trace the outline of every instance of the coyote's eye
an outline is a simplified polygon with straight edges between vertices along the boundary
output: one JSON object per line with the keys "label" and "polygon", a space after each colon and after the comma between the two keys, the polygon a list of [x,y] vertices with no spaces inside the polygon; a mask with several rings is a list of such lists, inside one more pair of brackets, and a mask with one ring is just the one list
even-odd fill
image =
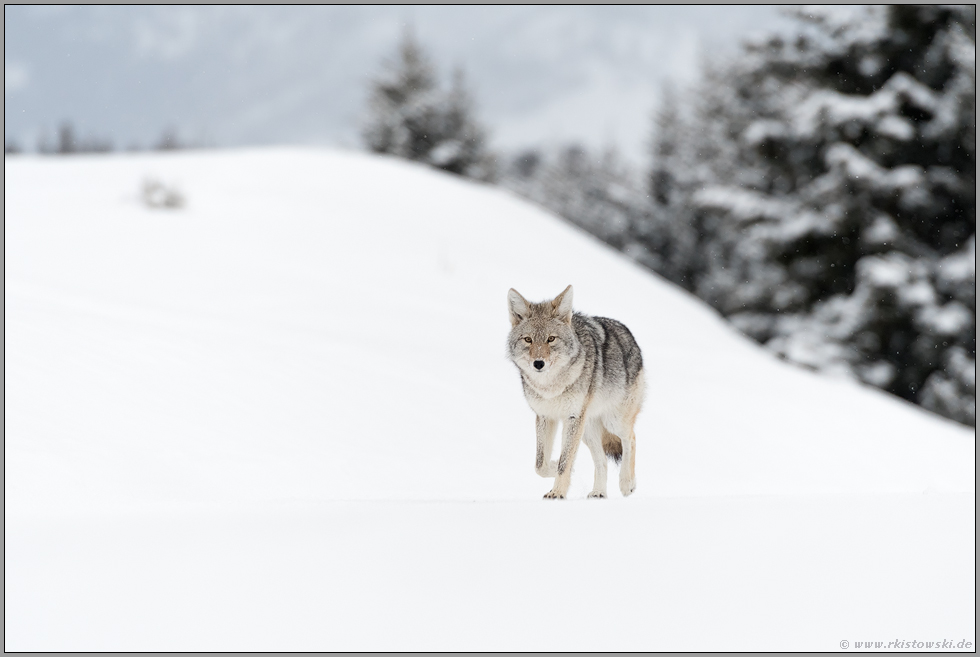
{"label": "coyote's eye", "polygon": [[552,342],[557,338],[554,336],[550,336],[547,338],[547,342],[551,343]]}
{"label": "coyote's eye", "polygon": [[528,337],[524,337],[524,341],[527,343],[532,343],[532,338]]}

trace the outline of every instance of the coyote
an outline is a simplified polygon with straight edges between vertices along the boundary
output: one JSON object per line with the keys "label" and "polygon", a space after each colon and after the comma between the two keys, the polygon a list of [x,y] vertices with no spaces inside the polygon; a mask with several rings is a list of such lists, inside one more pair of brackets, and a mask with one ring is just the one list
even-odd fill
{"label": "coyote", "polygon": [[[526,400],[536,415],[537,444],[535,470],[539,476],[555,478],[552,490],[545,495],[545,499],[563,499],[568,491],[572,469],[580,438],[590,448],[595,466],[594,487],[588,498],[606,498],[607,456],[621,463],[620,490],[625,497],[635,491],[635,436],[633,428],[642,403],[645,387],[641,351],[627,327],[616,320],[585,315],[572,310],[572,289],[571,285],[550,302],[530,303],[513,288],[508,293],[509,314],[512,326],[508,339],[508,355],[519,369]],[[563,424],[562,447],[557,465],[551,458],[553,440],[560,420]]]}

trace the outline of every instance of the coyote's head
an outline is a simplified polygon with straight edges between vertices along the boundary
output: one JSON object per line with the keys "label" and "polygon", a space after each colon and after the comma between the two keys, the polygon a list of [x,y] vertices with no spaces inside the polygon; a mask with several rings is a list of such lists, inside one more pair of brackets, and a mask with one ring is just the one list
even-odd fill
{"label": "coyote's head", "polygon": [[570,285],[554,299],[540,303],[530,303],[513,288],[508,291],[508,304],[512,329],[509,335],[509,357],[519,368],[534,380],[548,378],[552,372],[559,372],[567,366],[580,347],[572,327],[572,286]]}

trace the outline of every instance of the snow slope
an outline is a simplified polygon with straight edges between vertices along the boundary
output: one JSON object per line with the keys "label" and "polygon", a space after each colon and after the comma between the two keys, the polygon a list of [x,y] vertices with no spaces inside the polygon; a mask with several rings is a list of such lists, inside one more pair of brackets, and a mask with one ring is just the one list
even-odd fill
{"label": "snow slope", "polygon": [[[400,162],[354,153],[292,149],[5,160],[5,638],[7,650],[488,649],[834,649],[841,639],[939,637],[973,640],[975,440],[965,428],[851,381],[823,378],[773,359],[702,304],[557,219],[507,193]],[[556,294],[571,282],[578,310],[624,320],[645,352],[649,396],[638,423],[637,494],[603,501],[541,502],[551,484],[533,475],[533,418],[505,352],[507,288],[536,300]],[[182,210],[149,209],[139,202],[140,184],[149,176],[177,186],[189,201]],[[590,455],[581,449],[570,496],[582,499],[592,483]]]}

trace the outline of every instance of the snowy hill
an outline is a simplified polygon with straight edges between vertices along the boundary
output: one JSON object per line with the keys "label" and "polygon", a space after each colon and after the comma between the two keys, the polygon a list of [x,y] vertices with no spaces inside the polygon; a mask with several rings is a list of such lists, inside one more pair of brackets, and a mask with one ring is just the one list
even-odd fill
{"label": "snowy hill", "polygon": [[[5,637],[7,650],[343,649],[830,649],[843,639],[921,632],[973,640],[974,435],[961,426],[853,382],[824,378],[778,361],[726,325],[712,310],[564,223],[506,193],[393,160],[328,150],[268,150],[5,160]],[[507,288],[541,300],[572,283],[578,310],[618,318],[630,327],[644,352],[649,393],[638,423],[637,493],[628,500],[542,502],[550,482],[533,475],[533,421],[513,366],[504,357]],[[150,209],[140,201],[140,185],[150,177],[178,187],[187,202],[181,210]],[[591,457],[580,449],[570,496],[582,499],[591,485]],[[565,605],[587,606],[599,596],[594,623],[580,623]],[[949,529],[898,536],[888,527],[909,525]],[[617,574],[605,551],[619,556],[632,574]],[[559,608],[548,605],[555,583],[564,590]],[[598,564],[612,580],[593,591]],[[848,587],[870,591],[858,602]]]}

